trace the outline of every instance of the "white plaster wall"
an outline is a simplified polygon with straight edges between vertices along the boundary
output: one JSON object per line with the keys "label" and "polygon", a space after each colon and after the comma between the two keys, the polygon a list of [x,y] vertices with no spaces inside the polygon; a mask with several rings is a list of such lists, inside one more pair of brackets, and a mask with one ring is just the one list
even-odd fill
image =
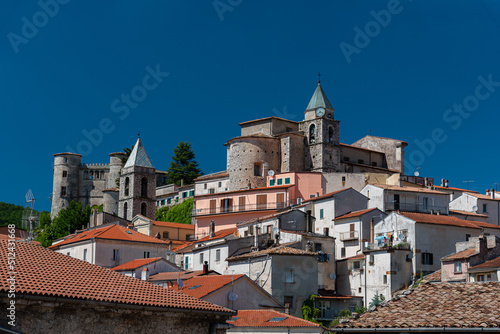
{"label": "white plaster wall", "polygon": [[[227,272],[228,265],[226,260],[228,256],[228,245],[225,243],[220,243],[218,244],[213,244],[208,247],[204,247],[200,249],[193,249],[192,255],[190,260],[195,260],[190,263],[189,269],[195,271],[199,270],[203,270],[203,263],[200,263],[200,254],[203,254],[203,262],[208,260],[209,268],[210,270],[214,270],[221,274],[226,274]],[[216,261],[216,251],[220,249],[220,261]]]}
{"label": "white plaster wall", "polygon": [[359,192],[369,198],[367,206],[369,208],[377,208],[381,210],[381,211],[385,211],[384,193],[384,189],[371,185],[367,185]]}

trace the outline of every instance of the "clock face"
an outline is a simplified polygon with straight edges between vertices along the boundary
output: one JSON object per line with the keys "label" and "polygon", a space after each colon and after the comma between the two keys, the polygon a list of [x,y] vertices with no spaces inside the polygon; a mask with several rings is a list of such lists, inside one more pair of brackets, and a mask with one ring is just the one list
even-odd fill
{"label": "clock face", "polygon": [[318,107],[316,110],[316,114],[319,118],[320,117],[324,116],[326,111],[325,112],[325,108],[321,107]]}

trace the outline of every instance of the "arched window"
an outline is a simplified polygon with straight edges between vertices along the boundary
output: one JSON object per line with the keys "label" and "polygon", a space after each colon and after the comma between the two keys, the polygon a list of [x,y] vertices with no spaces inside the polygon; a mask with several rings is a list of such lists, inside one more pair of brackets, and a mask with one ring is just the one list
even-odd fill
{"label": "arched window", "polygon": [[310,144],[314,144],[315,142],[315,124],[313,124],[310,126],[309,133],[309,140]]}
{"label": "arched window", "polygon": [[124,203],[123,208],[124,212],[123,217],[126,221],[127,219],[127,215],[128,207],[127,203]]}
{"label": "arched window", "polygon": [[328,135],[329,141],[327,141],[331,144],[335,143],[334,142],[334,134],[333,127],[329,127]]}
{"label": "arched window", "polygon": [[129,184],[130,182],[128,177],[126,177],[125,182],[125,188],[124,190],[125,196],[129,196]]}
{"label": "arched window", "polygon": [[143,177],[141,181],[141,197],[147,197],[148,195],[148,181],[146,177]]}
{"label": "arched window", "polygon": [[141,215],[145,216],[146,218],[147,216],[147,205],[146,203],[142,203],[141,206]]}

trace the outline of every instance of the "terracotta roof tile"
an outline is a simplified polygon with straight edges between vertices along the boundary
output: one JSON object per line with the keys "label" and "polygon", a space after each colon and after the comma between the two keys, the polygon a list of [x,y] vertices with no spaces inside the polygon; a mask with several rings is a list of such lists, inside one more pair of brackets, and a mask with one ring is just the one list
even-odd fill
{"label": "terracotta roof tile", "polygon": [[202,242],[206,241],[219,239],[224,238],[232,234],[237,231],[237,228],[232,228],[228,229],[225,229],[215,232],[215,236],[211,238],[210,236],[207,236],[195,242]]}
{"label": "terracotta roof tile", "polygon": [[214,173],[203,175],[193,180],[195,181],[193,182],[200,181],[215,178],[226,177],[230,176],[229,175],[226,170],[224,171],[222,171]]}
{"label": "terracotta roof tile", "polygon": [[153,225],[165,227],[181,228],[186,229],[194,230],[195,228],[195,226],[191,224],[184,224],[172,222],[155,221],[154,220]]}
{"label": "terracotta roof tile", "polygon": [[300,255],[313,256],[317,256],[317,253],[313,252],[306,251],[285,246],[277,246],[279,247],[274,247],[259,251],[253,252],[248,253],[232,257],[226,259],[226,261],[231,261],[249,258],[262,256],[267,255]]}
{"label": "terracotta roof tile", "polygon": [[490,195],[474,193],[468,192],[468,194],[474,197],[485,200],[489,200],[500,201],[500,198],[496,197],[497,198],[492,199]]}
{"label": "terracotta roof tile", "polygon": [[450,213],[461,214],[461,215],[472,216],[477,217],[488,218],[488,215],[480,214],[477,213],[460,210],[453,210],[449,209]]}
{"label": "terracotta roof tile", "polygon": [[233,321],[227,321],[237,327],[321,327],[321,325],[296,317],[273,310],[266,310],[263,309],[259,310],[239,310]]}
{"label": "terracotta roof tile", "polygon": [[305,200],[301,203],[303,203],[320,200],[328,198],[345,191],[353,188],[349,187],[351,188],[348,188],[332,192],[312,198]]}
{"label": "terracotta roof tile", "polygon": [[102,239],[126,241],[140,242],[162,244],[167,245],[167,242],[144,234],[117,224],[111,224],[100,227],[83,230],[82,232],[73,234],[64,240],[49,247],[51,249],[57,249],[61,246],[79,242],[84,240],[97,239]]}
{"label": "terracotta roof tile", "polygon": [[[16,263],[14,269],[16,273],[16,295],[24,294],[46,296],[134,305],[221,312],[229,315],[232,311],[216,305],[134,278],[49,250],[43,247],[22,242],[15,242]],[[0,291],[5,292],[10,289],[7,279],[10,274],[7,256],[1,256],[0,261]],[[0,252],[7,255],[9,242],[0,239]]]}
{"label": "terracotta roof tile", "polygon": [[441,186],[433,185],[433,187],[439,190],[439,189],[446,190],[458,191],[463,192],[474,193],[478,193],[480,192],[468,190],[459,188],[451,187],[445,187]]}
{"label": "terracotta roof tile", "polygon": [[351,212],[335,218],[333,220],[343,219],[357,217],[361,216],[372,211],[378,209],[376,208],[369,208],[371,209],[360,210]]}
{"label": "terracotta roof tile", "polygon": [[191,278],[196,276],[205,275],[219,275],[218,273],[212,270],[211,270],[206,274],[203,273],[203,269],[198,271],[193,271],[171,272],[164,272],[153,275],[150,276],[149,281],[175,281],[179,278],[183,281]]}
{"label": "terracotta roof tile", "polygon": [[482,228],[487,228],[500,229],[500,226],[488,223],[481,222],[477,221],[469,221],[463,220],[453,216],[439,215],[421,213],[407,212],[401,212],[400,214],[406,217],[419,223],[437,224],[442,225],[447,225],[478,229]]}
{"label": "terracotta roof tile", "polygon": [[440,269],[436,271],[423,277],[423,281],[432,282],[440,282],[441,280],[441,269]]}
{"label": "terracotta roof tile", "polygon": [[445,192],[434,190],[433,190],[426,188],[422,188],[407,186],[400,187],[400,186],[391,185],[373,184],[373,186],[388,190],[391,190],[405,192],[428,193],[433,194],[450,196],[449,195],[449,194]]}
{"label": "terracotta roof tile", "polygon": [[493,268],[499,268],[500,266],[500,257],[497,257],[497,258],[487,261],[483,263],[469,268],[469,271],[472,270],[486,269]]}
{"label": "terracotta roof tile", "polygon": [[450,283],[422,284],[408,295],[397,297],[388,302],[378,306],[375,311],[363,313],[358,319],[352,319],[335,327],[344,328],[428,328],[432,327],[459,328],[500,327],[500,282],[490,282],[486,283]]}
{"label": "terracotta roof tile", "polygon": [[473,248],[471,248],[458,252],[442,258],[441,260],[444,261],[454,260],[461,259],[466,259],[472,256],[473,255],[477,254],[475,247]]}
{"label": "terracotta roof tile", "polygon": [[143,266],[157,261],[163,258],[159,257],[156,257],[154,258],[150,258],[136,259],[123,264],[110,269],[111,270],[119,271],[124,270],[133,270]]}
{"label": "terracotta roof tile", "polygon": [[241,274],[237,275],[223,275],[201,276],[196,276],[185,281],[183,287],[181,288],[178,286],[173,287],[173,290],[175,290],[196,298],[202,298],[215,291],[220,289],[225,286],[246,276],[245,274]]}

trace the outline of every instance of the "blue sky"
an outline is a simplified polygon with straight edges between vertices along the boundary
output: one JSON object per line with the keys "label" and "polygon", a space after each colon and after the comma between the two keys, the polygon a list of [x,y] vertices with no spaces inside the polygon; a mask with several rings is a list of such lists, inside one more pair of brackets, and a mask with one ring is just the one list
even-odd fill
{"label": "blue sky", "polygon": [[[167,170],[174,147],[181,141],[191,141],[203,172],[210,173],[225,169],[226,157],[224,142],[240,133],[238,123],[262,117],[280,116],[299,121],[316,86],[317,74],[321,70],[322,86],[335,109],[335,118],[340,120],[340,141],[349,144],[370,133],[407,141],[407,173],[413,174],[417,167],[421,176],[450,179],[450,186],[465,187],[464,181],[473,180],[469,188],[482,191],[500,181],[497,171],[500,159],[497,149],[500,97],[500,5],[492,0],[446,1],[403,0],[399,1],[260,1],[238,0],[197,1],[93,1],[44,0],[3,3],[0,18],[0,110],[2,115],[0,181],[0,201],[24,205],[24,194],[31,188],[37,199],[36,208],[49,210],[52,185],[53,154],[73,150],[85,154],[83,162],[109,162],[108,154],[134,145],[138,131],[156,169]],[[156,71],[156,80],[144,78]],[[93,144],[84,134],[93,134]]]}

